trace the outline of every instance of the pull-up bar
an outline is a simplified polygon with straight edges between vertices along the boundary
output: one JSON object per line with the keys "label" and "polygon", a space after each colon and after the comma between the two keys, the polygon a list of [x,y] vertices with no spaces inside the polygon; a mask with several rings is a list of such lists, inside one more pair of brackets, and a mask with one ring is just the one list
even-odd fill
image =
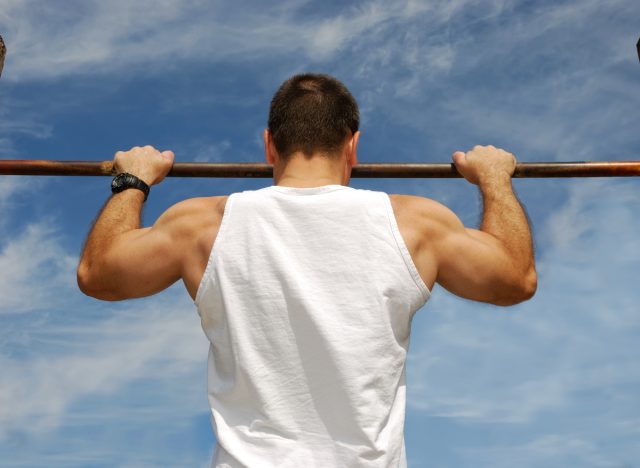
{"label": "pull-up bar", "polygon": [[[513,178],[588,177],[621,177],[640,176],[640,161],[583,161],[579,162],[549,162],[517,163]],[[39,160],[0,160],[0,175],[79,176],[114,176],[113,161],[61,161]],[[372,164],[359,164],[352,169],[352,177],[357,178],[462,178],[453,164],[441,163],[374,163]],[[272,165],[257,163],[210,163],[176,162],[167,177],[248,178],[273,178]]]}

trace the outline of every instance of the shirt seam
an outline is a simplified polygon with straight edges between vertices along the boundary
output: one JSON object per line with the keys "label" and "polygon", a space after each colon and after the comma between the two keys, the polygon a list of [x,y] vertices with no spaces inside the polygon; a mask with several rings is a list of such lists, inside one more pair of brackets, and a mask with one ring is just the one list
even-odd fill
{"label": "shirt seam", "polygon": [[[299,196],[306,196],[321,195],[326,194],[333,193],[340,190],[346,189],[352,187],[344,186],[338,186],[332,185],[330,186],[312,187],[305,191],[305,187],[300,190],[294,190],[298,188],[296,187],[282,187],[273,185],[265,188],[280,193],[288,195]],[[323,190],[317,190],[315,191],[311,189],[325,189]],[[292,188],[293,190],[287,190]]]}

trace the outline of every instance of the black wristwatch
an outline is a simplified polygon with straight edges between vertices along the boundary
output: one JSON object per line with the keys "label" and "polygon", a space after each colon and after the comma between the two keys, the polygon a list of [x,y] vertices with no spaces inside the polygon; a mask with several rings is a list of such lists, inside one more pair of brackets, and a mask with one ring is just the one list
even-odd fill
{"label": "black wristwatch", "polygon": [[115,176],[112,181],[111,186],[112,193],[118,193],[126,189],[131,188],[135,188],[139,189],[143,191],[145,195],[144,202],[147,200],[150,189],[148,185],[143,181],[136,176],[125,172],[126,173],[121,173]]}

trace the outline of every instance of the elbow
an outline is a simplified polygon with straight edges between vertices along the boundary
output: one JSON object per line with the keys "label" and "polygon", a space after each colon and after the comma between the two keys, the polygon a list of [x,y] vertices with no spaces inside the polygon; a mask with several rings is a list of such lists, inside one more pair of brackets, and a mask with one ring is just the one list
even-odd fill
{"label": "elbow", "polygon": [[80,291],[87,295],[91,295],[91,287],[89,271],[88,267],[87,267],[81,263],[77,269],[77,283]]}
{"label": "elbow", "polygon": [[515,305],[526,301],[530,299],[535,295],[537,288],[537,275],[534,269],[525,275],[513,290],[511,297],[507,299],[507,303],[499,305]]}
{"label": "elbow", "polygon": [[81,292],[90,297],[101,300],[109,301],[118,300],[114,295],[108,293],[96,286],[96,283],[89,267],[81,263],[77,269],[77,283]]}
{"label": "elbow", "polygon": [[536,271],[532,269],[525,277],[523,285],[523,301],[531,299],[535,294],[537,290],[537,275]]}
{"label": "elbow", "polygon": [[535,294],[537,290],[537,275],[534,269],[532,270],[509,288],[509,294],[504,294],[500,297],[492,302],[494,305],[503,306],[511,306],[519,304],[532,298]]}

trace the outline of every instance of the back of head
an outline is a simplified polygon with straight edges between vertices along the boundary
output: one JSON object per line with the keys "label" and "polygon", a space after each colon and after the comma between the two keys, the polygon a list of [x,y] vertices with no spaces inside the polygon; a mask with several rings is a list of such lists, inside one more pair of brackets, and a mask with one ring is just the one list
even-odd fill
{"label": "back of head", "polygon": [[319,153],[332,157],[339,157],[342,146],[346,137],[356,132],[359,127],[359,112],[357,103],[347,88],[338,80],[328,75],[307,73],[293,76],[284,82],[276,92],[271,102],[268,125],[275,146],[280,158],[287,161],[293,153],[302,152],[307,158]]}

